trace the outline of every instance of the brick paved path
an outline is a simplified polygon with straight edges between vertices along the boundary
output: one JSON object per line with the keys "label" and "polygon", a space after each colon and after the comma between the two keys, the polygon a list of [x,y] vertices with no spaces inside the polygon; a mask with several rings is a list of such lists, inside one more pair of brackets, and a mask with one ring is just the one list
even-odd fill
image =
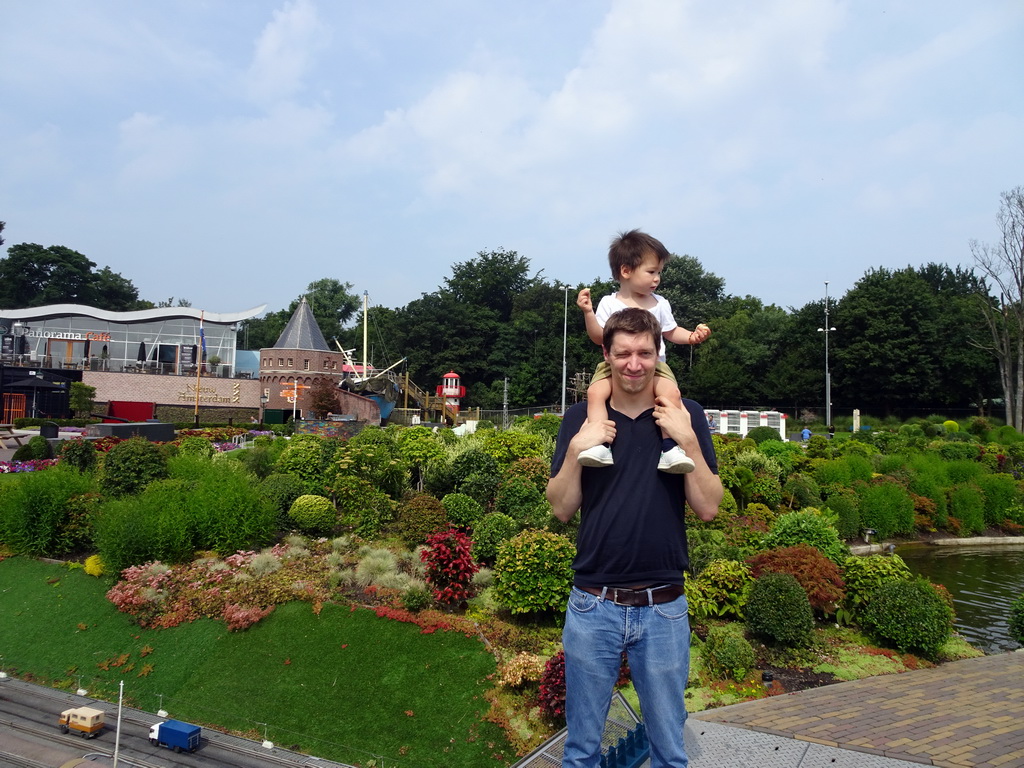
{"label": "brick paved path", "polygon": [[1024,768],[1024,651],[1020,651],[942,664],[935,668],[869,678],[692,714],[691,718],[730,725],[811,742],[945,768]]}

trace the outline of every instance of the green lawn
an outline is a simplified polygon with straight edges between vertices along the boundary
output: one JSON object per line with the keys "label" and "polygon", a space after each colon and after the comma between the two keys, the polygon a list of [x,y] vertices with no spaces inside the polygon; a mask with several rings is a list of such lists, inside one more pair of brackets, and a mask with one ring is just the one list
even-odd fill
{"label": "green lawn", "polygon": [[375,757],[388,766],[500,766],[515,758],[500,728],[480,721],[488,706],[483,698],[496,662],[478,639],[451,632],[422,633],[417,626],[379,618],[369,610],[327,604],[317,616],[308,602],[281,605],[269,617],[244,632],[228,633],[223,623],[207,620],[164,630],[142,630],[104,598],[108,584],[76,570],[14,556],[0,562],[0,666],[22,678],[73,689],[81,683],[94,696],[115,701],[118,682],[124,679],[126,703],[155,713],[161,703],[172,717],[240,732],[336,760],[360,765]]}

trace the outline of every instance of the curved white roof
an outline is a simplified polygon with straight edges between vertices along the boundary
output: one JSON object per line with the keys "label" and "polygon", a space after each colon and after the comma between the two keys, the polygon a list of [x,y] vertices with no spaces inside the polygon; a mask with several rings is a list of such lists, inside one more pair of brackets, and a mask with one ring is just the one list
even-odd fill
{"label": "curved white roof", "polygon": [[21,309],[0,309],[0,314],[7,318],[19,320],[44,319],[65,315],[87,316],[110,322],[127,323],[184,318],[200,319],[201,315],[206,322],[230,324],[258,316],[265,311],[267,304],[239,312],[227,313],[203,312],[199,309],[190,307],[164,307],[126,312],[115,312],[78,304],[57,304]]}

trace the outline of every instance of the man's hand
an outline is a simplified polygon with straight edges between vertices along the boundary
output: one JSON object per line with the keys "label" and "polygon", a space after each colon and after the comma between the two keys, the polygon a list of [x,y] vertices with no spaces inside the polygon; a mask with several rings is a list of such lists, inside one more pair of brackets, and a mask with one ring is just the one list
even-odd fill
{"label": "man's hand", "polygon": [[592,312],[593,310],[593,306],[591,298],[591,292],[589,288],[583,288],[578,294],[576,301],[578,307],[585,313]]}
{"label": "man's hand", "polygon": [[572,439],[570,445],[570,451],[578,453],[601,444],[609,444],[614,441],[616,432],[615,423],[611,420],[603,420],[595,422],[585,421],[581,428]]}
{"label": "man's hand", "polygon": [[667,397],[657,397],[653,417],[656,423],[689,454],[697,445],[696,436],[693,430],[689,411],[684,408],[681,403]]}
{"label": "man's hand", "polygon": [[613,441],[615,437],[615,424],[610,419],[594,422],[585,422],[571,440],[559,471],[549,479],[545,495],[552,506],[552,514],[563,522],[568,522],[579,509],[582,502],[582,494],[581,479],[582,469],[577,460],[580,452],[600,444]]}

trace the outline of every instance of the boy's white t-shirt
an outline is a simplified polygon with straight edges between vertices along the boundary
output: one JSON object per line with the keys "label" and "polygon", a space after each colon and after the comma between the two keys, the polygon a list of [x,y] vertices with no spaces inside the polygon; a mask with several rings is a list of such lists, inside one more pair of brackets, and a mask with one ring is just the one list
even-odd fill
{"label": "boy's white t-shirt", "polygon": [[[654,315],[660,324],[662,333],[670,332],[678,325],[674,319],[669,302],[658,294],[651,294],[656,301],[656,305],[648,310]],[[630,307],[618,299],[615,294],[603,297],[600,301],[595,313],[596,318],[601,328],[603,328],[612,314]],[[662,338],[659,349],[659,361],[666,362],[666,347]]]}

